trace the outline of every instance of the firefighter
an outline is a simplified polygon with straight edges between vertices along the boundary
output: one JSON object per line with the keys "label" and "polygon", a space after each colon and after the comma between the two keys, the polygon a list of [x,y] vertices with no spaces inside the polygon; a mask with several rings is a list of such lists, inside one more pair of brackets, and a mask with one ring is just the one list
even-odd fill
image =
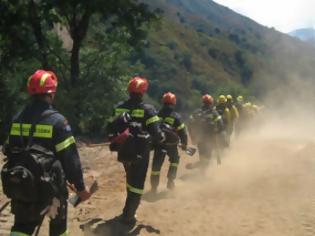
{"label": "firefighter", "polygon": [[252,109],[255,115],[257,115],[259,113],[260,109],[258,105],[253,104],[252,107]]}
{"label": "firefighter", "polygon": [[243,108],[244,103],[244,99],[242,95],[240,95],[236,98],[236,102],[235,105],[238,110],[240,115],[241,115]]}
{"label": "firefighter", "polygon": [[243,107],[244,113],[244,119],[245,125],[246,127],[250,126],[250,125],[254,119],[255,115],[256,117],[257,111],[258,111],[257,106],[254,105],[250,102],[246,102]]}
{"label": "firefighter", "polygon": [[[189,131],[191,135],[193,143],[196,143],[199,151],[199,157],[200,161],[194,165],[197,167],[199,167],[204,171],[205,171],[210,161],[213,152],[215,148],[219,149],[218,137],[222,135],[224,128],[223,120],[219,113],[216,110],[214,104],[214,100],[212,96],[206,94],[202,96],[202,107],[194,112],[190,117],[190,122]],[[191,168],[194,166],[189,164],[187,167]]]}
{"label": "firefighter", "polygon": [[235,127],[235,135],[236,137],[239,136],[244,125],[244,99],[242,95],[239,95],[236,100],[236,101],[235,105],[239,113],[239,118],[236,122]]}
{"label": "firefighter", "polygon": [[[74,186],[81,201],[87,200],[91,195],[84,183],[80,160],[74,137],[72,135],[70,126],[64,116],[51,107],[54,101],[58,83],[57,78],[53,72],[42,70],[37,70],[33,75],[29,77],[27,84],[28,92],[31,97],[30,103],[24,108],[22,112],[16,115],[13,119],[9,136],[4,148],[4,152],[9,158],[17,150],[22,149],[31,138],[33,144],[39,145],[50,152],[54,154],[53,158],[57,158],[60,162],[65,175],[63,183],[64,184],[58,194],[60,206],[57,213],[56,217],[50,220],[49,235],[53,236],[62,235],[67,235],[67,201],[68,193],[66,187],[66,180]],[[40,213],[44,208],[39,198],[38,202],[33,203],[18,201],[11,199],[11,211],[15,215],[14,224],[11,230],[11,235],[32,235],[36,227],[40,225],[43,219]],[[35,127],[33,136],[30,138],[30,126],[37,120]],[[43,116],[44,113],[49,115]]]}
{"label": "firefighter", "polygon": [[226,105],[230,112],[231,118],[231,125],[229,126],[229,130],[227,130],[227,134],[229,139],[229,141],[234,130],[234,127],[237,122],[237,121],[239,118],[239,112],[237,108],[234,104],[233,97],[231,95],[227,95],[226,98],[227,98],[227,102]]}
{"label": "firefighter", "polygon": [[[178,143],[178,136],[181,143],[182,150],[186,150],[187,146],[187,134],[186,130],[185,125],[182,121],[181,117],[178,113],[173,110],[176,104],[176,97],[172,92],[168,92],[163,95],[162,100],[163,106],[158,115],[160,119],[162,124],[162,128],[166,135],[166,140],[164,144],[159,146],[155,149],[153,161],[152,166],[151,178],[151,182],[152,192],[156,194],[159,183],[160,175],[160,171],[166,155],[168,155],[170,164],[167,176],[168,180],[167,184],[167,188],[173,190],[175,187],[174,179],[175,180],[180,157],[179,156],[177,147]],[[170,136],[170,139],[167,137]]]}
{"label": "firefighter", "polygon": [[228,147],[230,143],[229,141],[229,137],[228,133],[231,129],[232,123],[231,113],[228,107],[227,106],[227,99],[224,95],[220,95],[217,101],[216,109],[217,111],[222,117],[224,125],[224,131],[222,136],[221,143],[223,146],[224,147]]}
{"label": "firefighter", "polygon": [[[136,142],[136,137],[149,137],[153,144],[161,144],[164,140],[164,133],[161,131],[160,126],[159,118],[155,109],[152,105],[147,104],[143,102],[143,94],[147,91],[149,84],[147,80],[138,76],[131,79],[128,84],[129,100],[118,103],[114,110],[114,115],[115,117],[123,115],[127,112],[130,118],[128,130],[133,138],[130,142],[134,140],[134,145],[130,147],[127,145],[122,146],[118,151],[118,158],[123,164],[126,174],[126,183],[127,195],[123,211],[119,218],[122,223],[129,225],[134,225],[136,222],[136,211],[140,203],[141,197],[144,192],[144,185],[149,161],[150,143],[147,141]],[[110,129],[108,131],[111,138],[116,132]]]}

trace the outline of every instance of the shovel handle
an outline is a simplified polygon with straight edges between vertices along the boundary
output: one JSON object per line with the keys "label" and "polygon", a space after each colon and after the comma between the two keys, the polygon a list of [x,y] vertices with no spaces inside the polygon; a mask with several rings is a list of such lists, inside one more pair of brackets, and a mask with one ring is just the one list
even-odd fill
{"label": "shovel handle", "polygon": [[10,200],[6,202],[0,207],[0,213],[8,206],[11,201]]}

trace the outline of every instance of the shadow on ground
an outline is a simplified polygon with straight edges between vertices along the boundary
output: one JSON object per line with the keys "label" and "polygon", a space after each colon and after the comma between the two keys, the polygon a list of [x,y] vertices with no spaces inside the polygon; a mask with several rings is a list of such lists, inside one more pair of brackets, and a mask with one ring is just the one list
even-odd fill
{"label": "shadow on ground", "polygon": [[154,226],[144,224],[140,222],[138,224],[132,225],[127,225],[120,222],[118,217],[117,217],[112,218],[112,219],[105,221],[104,220],[99,218],[95,219],[93,219],[81,225],[80,227],[83,231],[85,236],[134,236],[139,235],[141,231],[146,230],[145,235],[152,234],[158,235],[160,234],[160,230],[153,227]]}
{"label": "shadow on ground", "polygon": [[164,199],[168,199],[173,198],[173,197],[170,191],[166,190],[165,191],[157,192],[158,193],[149,192],[145,193],[142,197],[142,200],[149,202],[156,202]]}

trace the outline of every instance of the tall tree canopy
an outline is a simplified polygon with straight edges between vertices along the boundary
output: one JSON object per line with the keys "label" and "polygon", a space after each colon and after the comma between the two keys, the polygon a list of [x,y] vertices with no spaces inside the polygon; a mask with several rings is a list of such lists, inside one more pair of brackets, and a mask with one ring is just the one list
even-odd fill
{"label": "tall tree canopy", "polygon": [[130,59],[146,41],[147,31],[152,22],[158,20],[158,11],[151,11],[146,5],[135,0],[95,0],[91,1],[75,0],[0,0],[0,10],[2,14],[0,21],[0,104],[1,108],[0,121],[2,138],[5,127],[13,113],[19,108],[26,96],[20,92],[25,90],[26,77],[39,68],[55,71],[61,81],[58,96],[57,106],[69,117],[78,132],[99,131],[104,124],[113,104],[124,95],[124,87],[126,80],[142,66],[138,61]]}

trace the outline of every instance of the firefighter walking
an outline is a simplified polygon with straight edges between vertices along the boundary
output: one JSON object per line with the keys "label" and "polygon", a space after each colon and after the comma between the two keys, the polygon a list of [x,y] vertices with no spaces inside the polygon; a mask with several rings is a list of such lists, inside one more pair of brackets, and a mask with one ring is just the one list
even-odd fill
{"label": "firefighter walking", "polygon": [[232,128],[231,129],[232,124],[231,113],[228,107],[227,106],[227,101],[226,96],[222,95],[220,95],[217,101],[216,109],[219,114],[222,118],[223,119],[224,129],[221,136],[220,141],[220,145],[222,145],[222,147],[229,147],[230,142],[228,133]]}
{"label": "firefighter walking", "polygon": [[186,150],[187,146],[187,134],[186,130],[185,125],[182,121],[181,117],[178,113],[173,110],[176,104],[176,97],[173,93],[169,92],[163,95],[162,101],[163,105],[162,109],[158,113],[161,123],[162,128],[166,135],[166,140],[164,144],[156,147],[155,149],[152,166],[151,179],[151,191],[156,194],[159,183],[160,177],[160,172],[166,155],[168,155],[170,163],[167,176],[168,179],[167,184],[168,189],[175,189],[175,180],[180,159],[177,146],[180,138],[181,146],[182,150]]}
{"label": "firefighter walking", "polygon": [[234,101],[232,95],[228,95],[226,96],[227,100],[226,105],[230,112],[231,122],[231,123],[228,130],[227,129],[228,142],[230,142],[231,138],[232,135],[235,129],[235,125],[238,121],[239,117],[239,112],[237,108],[234,103]]}
{"label": "firefighter walking", "polygon": [[[196,167],[200,167],[204,172],[208,166],[214,150],[220,148],[217,140],[223,135],[224,127],[223,120],[219,113],[216,110],[214,104],[214,100],[212,96],[206,94],[202,96],[202,100],[203,106],[197,110],[191,115],[190,120],[189,131],[193,142],[196,143],[199,151],[199,155],[200,161],[195,164]],[[187,168],[193,168],[194,165],[188,165]]]}
{"label": "firefighter walking", "polygon": [[[50,221],[49,236],[67,235],[67,201],[68,193],[66,187],[66,180],[71,184],[73,184],[81,201],[87,200],[91,195],[84,183],[79,155],[76,146],[74,137],[72,136],[71,129],[66,119],[58,112],[52,108],[57,88],[58,80],[53,72],[42,70],[37,70],[28,80],[27,86],[30,97],[30,102],[22,111],[14,117],[8,139],[4,147],[4,153],[8,158],[8,165],[5,165],[2,171],[2,178],[3,190],[11,199],[11,210],[15,217],[13,226],[11,230],[11,235],[15,236],[19,235],[23,236],[32,235],[36,227],[40,226],[43,218],[43,212],[49,203],[51,203],[47,195],[51,193],[39,187],[44,184],[42,178],[58,180],[58,185],[54,185],[54,198],[58,203],[57,213]],[[53,163],[50,172],[54,174],[40,177],[35,187],[40,188],[35,191],[28,193],[29,189],[35,186],[28,182],[20,186],[6,178],[6,173],[14,174],[23,169],[25,178],[30,175],[36,176],[35,172],[26,172],[33,170],[35,163],[26,154],[26,149],[29,154],[32,150],[36,150],[37,155],[41,154],[46,162]],[[16,163],[20,163],[19,166],[15,167]],[[25,163],[26,160],[30,162]]]}
{"label": "firefighter walking", "polygon": [[244,99],[242,95],[238,95],[236,99],[235,105],[239,113],[239,118],[235,124],[235,137],[238,137],[240,134],[243,128],[244,124]]}
{"label": "firefighter walking", "polygon": [[[119,218],[123,224],[134,225],[136,222],[136,211],[140,203],[141,197],[144,192],[144,185],[149,162],[150,142],[150,139],[153,144],[161,144],[164,140],[164,133],[161,131],[159,123],[159,118],[155,109],[152,105],[147,104],[143,102],[143,94],[147,91],[149,84],[146,79],[139,77],[135,77],[130,80],[128,85],[129,99],[126,101],[121,102],[114,108],[114,117],[118,117],[122,115],[128,126],[124,133],[129,132],[127,143],[123,144],[118,150],[118,160],[122,162],[126,173],[126,183],[127,195],[124,208],[122,213]],[[111,121],[108,127],[109,136],[112,138],[116,136],[118,132],[111,127],[112,122]],[[122,129],[118,127],[118,130],[124,130]],[[131,145],[127,145],[129,141]]]}

